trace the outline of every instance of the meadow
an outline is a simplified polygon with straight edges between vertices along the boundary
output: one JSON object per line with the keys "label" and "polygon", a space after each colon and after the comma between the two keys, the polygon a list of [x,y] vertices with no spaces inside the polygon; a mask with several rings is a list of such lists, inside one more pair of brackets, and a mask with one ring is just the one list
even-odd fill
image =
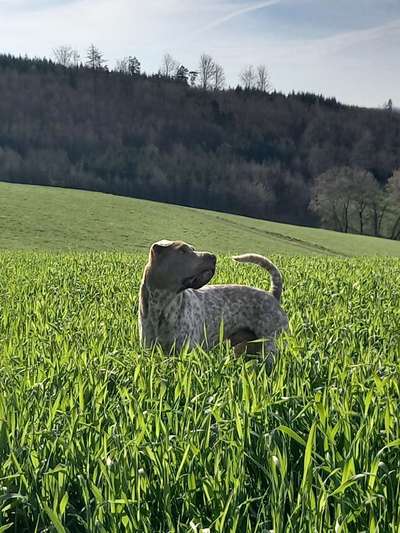
{"label": "meadow", "polygon": [[[0,261],[0,532],[66,531],[127,532],[245,532],[400,532],[400,266],[399,259],[271,256],[286,278],[283,304],[290,318],[290,332],[280,340],[279,358],[271,371],[262,362],[235,357],[224,344],[207,354],[200,349],[171,356],[140,349],[136,322],[137,293],[146,255],[138,253],[47,253],[2,251]],[[238,282],[269,288],[269,278],[256,267],[235,264],[227,257],[221,257],[215,282]]]}
{"label": "meadow", "polygon": [[0,183],[0,249],[21,250],[146,252],[151,243],[164,238],[185,240],[194,244],[199,249],[206,249],[226,254],[256,252],[267,254],[343,256],[400,256],[400,242],[377,238],[285,224],[216,212],[79,190],[4,183]]}

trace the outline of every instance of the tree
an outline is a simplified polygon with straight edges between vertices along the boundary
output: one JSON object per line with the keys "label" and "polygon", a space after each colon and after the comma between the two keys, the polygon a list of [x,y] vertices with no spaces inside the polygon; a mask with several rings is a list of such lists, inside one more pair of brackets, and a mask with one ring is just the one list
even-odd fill
{"label": "tree", "polygon": [[160,70],[160,74],[165,77],[169,78],[173,78],[176,76],[179,66],[179,64],[169,53],[165,53],[162,59]]}
{"label": "tree", "polygon": [[212,88],[212,84],[215,74],[215,63],[213,59],[210,55],[206,54],[202,54],[200,59],[199,68],[200,86],[205,90]]}
{"label": "tree", "polygon": [[218,64],[214,64],[214,74],[211,82],[213,90],[221,90],[224,88],[226,80],[224,70],[222,66]]}
{"label": "tree", "polygon": [[391,219],[390,223],[389,234],[388,234],[391,239],[398,240],[400,237],[400,169],[397,169],[389,179],[386,188],[391,215]]}
{"label": "tree", "polygon": [[4,147],[3,149],[0,145],[0,173],[2,180],[9,181],[17,181],[21,178],[22,158],[17,152],[10,148]]}
{"label": "tree", "polygon": [[256,88],[261,91],[266,92],[270,92],[272,89],[272,85],[270,79],[269,73],[266,66],[264,65],[260,65],[257,67],[256,78]]}
{"label": "tree", "polygon": [[315,179],[311,192],[311,196],[310,209],[319,216],[323,226],[347,233],[349,229],[350,203],[349,186],[350,184],[348,168],[333,168],[320,175]]}
{"label": "tree", "polygon": [[367,220],[373,210],[373,205],[377,211],[378,207],[377,201],[374,203],[380,193],[380,188],[378,183],[372,173],[362,169],[350,169],[353,171],[349,175],[349,181],[348,191],[349,195],[355,215],[358,220],[360,234],[364,234]]}
{"label": "tree", "polygon": [[310,205],[311,210],[318,214],[324,225],[345,232],[357,227],[360,234],[366,233],[369,226],[375,235],[379,235],[386,208],[381,188],[372,173],[360,168],[342,167],[336,167],[325,172],[317,177],[312,188],[312,199]]}
{"label": "tree", "polygon": [[374,168],[374,163],[376,155],[376,148],[374,145],[374,139],[370,131],[366,129],[366,131],[360,133],[360,138],[354,145],[351,156],[351,162],[352,166],[360,168],[367,168],[369,169]]}
{"label": "tree", "polygon": [[183,65],[181,65],[178,69],[175,76],[176,80],[185,84],[188,84],[189,70]]}
{"label": "tree", "polygon": [[141,66],[140,61],[135,57],[129,56],[117,61],[116,68],[117,71],[130,76],[135,77],[141,74]]}
{"label": "tree", "polygon": [[190,84],[193,88],[196,84],[196,81],[199,74],[199,72],[197,71],[191,70],[189,73],[189,78]]}
{"label": "tree", "polygon": [[392,99],[390,99],[386,102],[385,102],[384,106],[383,106],[386,111],[391,112],[393,111],[393,103]]}
{"label": "tree", "polygon": [[389,203],[389,199],[386,190],[379,189],[379,190],[375,196],[371,199],[370,208],[372,212],[372,231],[374,236],[379,237],[382,235],[382,231],[384,218],[387,213]]}
{"label": "tree", "polygon": [[124,74],[128,74],[128,65],[127,58],[125,57],[116,61],[116,71]]}
{"label": "tree", "polygon": [[257,75],[252,65],[249,65],[244,68],[240,74],[240,80],[245,90],[250,90],[255,88],[257,83]]}
{"label": "tree", "polygon": [[69,45],[61,45],[53,50],[53,54],[56,62],[57,63],[65,67],[77,66],[79,62],[80,58],[79,53]]}
{"label": "tree", "polygon": [[87,52],[86,61],[86,66],[93,70],[101,70],[106,66],[106,61],[103,56],[102,52],[93,44],[91,44]]}
{"label": "tree", "polygon": [[136,77],[140,75],[141,73],[141,64],[137,57],[133,56],[134,57],[129,56],[128,59],[128,72],[131,76]]}
{"label": "tree", "polygon": [[72,62],[73,66],[78,66],[80,61],[80,55],[78,51],[74,49],[72,55]]}

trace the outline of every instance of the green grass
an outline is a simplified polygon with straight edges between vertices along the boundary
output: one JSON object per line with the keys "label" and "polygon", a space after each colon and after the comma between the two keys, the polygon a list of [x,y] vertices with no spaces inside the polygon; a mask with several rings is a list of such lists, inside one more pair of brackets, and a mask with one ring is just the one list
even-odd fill
{"label": "green grass", "polygon": [[222,253],[260,252],[265,254],[367,256],[375,255],[386,256],[400,256],[400,242],[354,235],[346,235],[330,231],[269,222],[237,216],[97,193],[55,188],[0,183],[0,249],[68,250],[105,250],[134,251],[147,250],[151,243],[163,238],[188,240],[200,248],[205,248]]}
{"label": "green grass", "polygon": [[[145,256],[113,253],[61,254],[1,252],[0,263],[0,531],[21,532],[45,531],[72,532],[170,531],[255,532],[400,532],[400,284],[400,262],[395,259],[360,259],[273,257],[284,273],[286,282],[283,304],[290,317],[291,331],[280,343],[280,356],[271,374],[262,363],[234,357],[224,345],[207,355],[199,349],[172,357],[140,350],[136,321],[138,287]],[[216,282],[241,282],[267,288],[270,282],[259,269],[222,259]],[[111,203],[120,200],[101,196]]]}

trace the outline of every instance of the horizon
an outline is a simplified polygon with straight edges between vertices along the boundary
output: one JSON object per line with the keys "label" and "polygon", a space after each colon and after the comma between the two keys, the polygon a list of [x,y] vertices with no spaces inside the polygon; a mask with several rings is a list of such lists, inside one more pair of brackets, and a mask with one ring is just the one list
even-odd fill
{"label": "horizon", "polygon": [[400,74],[396,68],[398,44],[400,44],[400,4],[392,0],[355,0],[349,7],[344,0],[338,0],[333,7],[323,0],[272,0],[248,3],[240,0],[203,2],[200,7],[190,0],[182,7],[177,0],[153,0],[145,4],[120,0],[0,0],[0,47],[3,52],[18,56],[54,58],[53,49],[68,44],[78,51],[83,62],[88,48],[92,42],[103,52],[109,68],[114,68],[117,61],[127,55],[135,56],[140,60],[143,71],[149,74],[157,72],[164,54],[169,52],[179,63],[196,70],[201,53],[208,53],[224,67],[228,86],[235,87],[239,82],[240,71],[249,64],[266,64],[274,90],[287,94],[291,92],[310,92],[329,98],[335,98],[343,104],[380,109],[390,99],[398,106],[396,89],[400,82]]}

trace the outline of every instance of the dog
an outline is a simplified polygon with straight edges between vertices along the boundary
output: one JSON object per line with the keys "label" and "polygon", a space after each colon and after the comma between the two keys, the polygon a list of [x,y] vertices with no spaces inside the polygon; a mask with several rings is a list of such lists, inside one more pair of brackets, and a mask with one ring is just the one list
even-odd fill
{"label": "dog", "polygon": [[270,292],[252,287],[240,285],[206,285],[214,277],[216,266],[216,256],[207,252],[199,252],[186,242],[162,240],[153,244],[150,249],[148,262],[144,270],[139,296],[139,330],[141,346],[149,348],[160,345],[164,352],[179,351],[186,345],[191,349],[199,345],[209,349],[220,343],[222,330],[224,340],[229,340],[236,354],[259,354],[261,348],[263,352],[275,353],[275,338],[288,327],[288,319],[280,304],[282,289],[282,277],[278,269],[264,256],[248,254],[233,257],[234,260],[243,263],[254,263],[266,269],[272,278]]}

